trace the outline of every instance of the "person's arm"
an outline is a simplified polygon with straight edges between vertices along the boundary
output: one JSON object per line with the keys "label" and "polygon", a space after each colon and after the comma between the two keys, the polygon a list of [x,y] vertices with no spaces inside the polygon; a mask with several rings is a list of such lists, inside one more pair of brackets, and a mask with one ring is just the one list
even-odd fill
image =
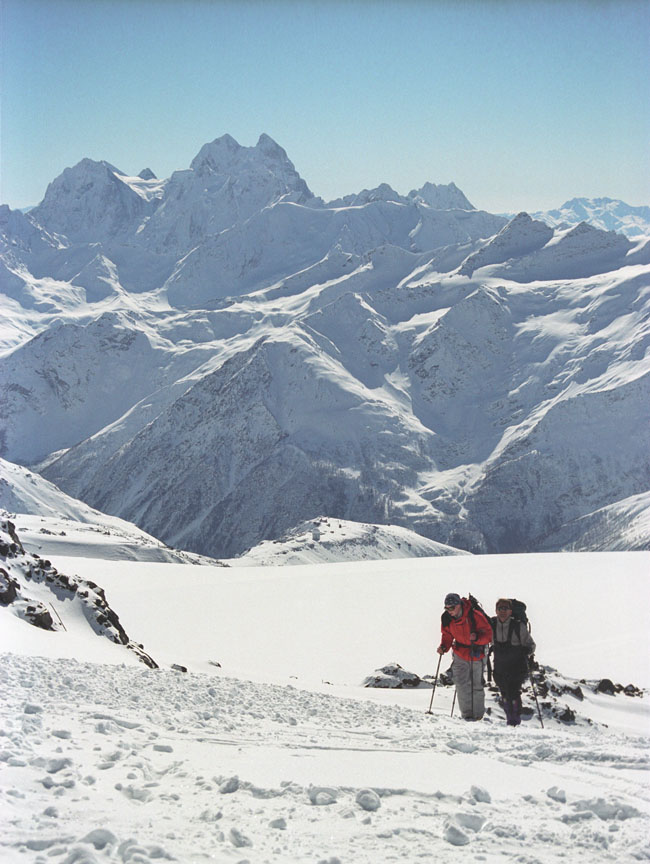
{"label": "person's arm", "polygon": [[522,625],[523,635],[522,644],[525,649],[527,654],[531,655],[535,652],[536,648],[536,644],[532,637],[530,632],[525,625]]}
{"label": "person's arm", "polygon": [[492,626],[486,616],[478,610],[475,610],[474,615],[476,628],[475,637],[472,641],[475,645],[486,645],[492,642],[493,638]]}
{"label": "person's arm", "polygon": [[454,637],[452,635],[448,627],[441,625],[441,641],[439,646],[437,650],[440,655],[448,652],[452,645]]}

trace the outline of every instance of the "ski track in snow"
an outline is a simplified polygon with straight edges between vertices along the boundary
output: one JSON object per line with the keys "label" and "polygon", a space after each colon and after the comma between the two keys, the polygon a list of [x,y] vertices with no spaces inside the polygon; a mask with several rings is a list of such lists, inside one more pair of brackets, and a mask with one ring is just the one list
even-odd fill
{"label": "ski track in snow", "polygon": [[650,804],[648,736],[626,734],[601,725],[539,728],[534,717],[515,730],[491,719],[467,725],[434,705],[434,716],[410,708],[213,675],[3,655],[0,664],[0,800],[3,828],[0,838],[0,860],[12,862],[147,862],[155,860],[246,862],[318,862],[437,861],[514,861],[526,864],[572,860],[623,862],[650,858]]}

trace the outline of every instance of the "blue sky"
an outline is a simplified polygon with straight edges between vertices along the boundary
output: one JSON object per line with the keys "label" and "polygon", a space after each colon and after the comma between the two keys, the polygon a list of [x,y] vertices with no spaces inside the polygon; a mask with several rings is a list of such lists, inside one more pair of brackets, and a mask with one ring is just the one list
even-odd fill
{"label": "blue sky", "polygon": [[0,201],[16,208],[39,203],[51,179],[83,158],[104,159],[131,175],[149,166],[160,178],[187,167],[202,145],[227,132],[244,145],[254,145],[263,131],[281,144],[314,193],[328,199],[387,182],[404,194],[425,182],[456,183],[477,207],[495,212],[552,208],[575,196],[622,198],[631,204],[650,204],[650,2],[585,0],[485,0],[481,2],[408,0],[217,2],[195,0],[2,0],[2,87],[0,149]]}

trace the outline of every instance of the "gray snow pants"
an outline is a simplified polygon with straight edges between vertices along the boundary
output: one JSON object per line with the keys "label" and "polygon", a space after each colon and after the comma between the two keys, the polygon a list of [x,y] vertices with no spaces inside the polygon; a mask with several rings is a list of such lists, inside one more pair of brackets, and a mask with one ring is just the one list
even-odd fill
{"label": "gray snow pants", "polygon": [[485,706],[483,671],[483,660],[479,659],[469,662],[455,655],[452,664],[452,674],[455,685],[459,710],[463,719],[471,719],[478,720],[483,717]]}

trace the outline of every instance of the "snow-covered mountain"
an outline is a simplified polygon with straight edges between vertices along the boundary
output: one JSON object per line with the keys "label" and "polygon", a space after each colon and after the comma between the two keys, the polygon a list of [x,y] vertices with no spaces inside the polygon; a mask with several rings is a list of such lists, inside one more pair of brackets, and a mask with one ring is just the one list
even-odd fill
{"label": "snow-covered mountain", "polygon": [[539,219],[552,227],[564,227],[578,224],[584,221],[602,230],[618,232],[632,238],[643,236],[650,237],[650,207],[646,206],[633,207],[620,200],[608,198],[573,198],[557,209],[532,213],[533,219]]}
{"label": "snow-covered mountain", "polygon": [[79,556],[120,560],[218,564],[213,560],[183,551],[172,549],[125,520],[102,513],[67,495],[38,474],[18,465],[0,459],[0,511],[6,519],[14,520],[24,550],[44,558],[54,555]]}
{"label": "snow-covered mountain", "polygon": [[399,527],[438,543],[474,552],[603,547],[591,528],[606,513],[634,511],[636,529],[606,541],[620,548],[648,548],[645,495],[650,487],[649,382],[650,242],[581,224],[555,229],[523,213],[509,221],[474,208],[457,187],[427,184],[403,197],[386,185],[327,204],[312,194],[281,147],[263,134],[255,147],[242,147],[228,135],[204,146],[188,168],[160,181],[146,171],[132,178],[105,162],[83,161],[50,184],[43,203],[26,215],[0,210],[0,455],[38,468],[62,489],[98,509],[126,519],[166,543],[215,557],[238,555],[320,516]]}

